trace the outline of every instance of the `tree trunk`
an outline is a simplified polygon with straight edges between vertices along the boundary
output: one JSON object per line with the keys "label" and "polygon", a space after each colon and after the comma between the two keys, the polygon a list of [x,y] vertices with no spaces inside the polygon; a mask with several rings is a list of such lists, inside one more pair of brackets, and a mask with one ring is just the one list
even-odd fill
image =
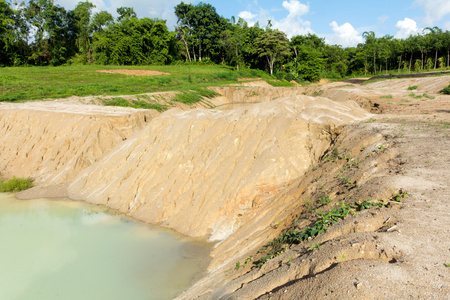
{"label": "tree trunk", "polygon": [[376,74],[376,53],[374,49],[374,71],[375,73],[373,74]]}
{"label": "tree trunk", "polygon": [[422,66],[421,70],[422,69],[423,71],[424,67],[424,62],[423,53],[424,55],[423,50],[421,50],[421,54]]}
{"label": "tree trunk", "polygon": [[400,71],[402,60],[402,55],[401,53],[400,58],[398,70],[398,73],[400,73]]}
{"label": "tree trunk", "polygon": [[367,76],[367,55],[365,58],[365,76]]}
{"label": "tree trunk", "polygon": [[190,61],[188,62],[192,62],[191,58],[190,53],[186,39],[185,40],[184,35],[182,35],[182,41],[184,42],[186,50],[187,55],[187,59]]}
{"label": "tree trunk", "polygon": [[412,59],[413,53],[411,50],[410,60],[409,67],[409,72],[411,72]]}
{"label": "tree trunk", "polygon": [[435,61],[434,68],[435,70],[437,66],[438,52],[438,48],[436,48]]}
{"label": "tree trunk", "polygon": [[194,45],[192,46],[193,50],[192,50],[194,57],[194,61],[197,61],[196,56],[195,49]]}
{"label": "tree trunk", "polygon": [[274,59],[268,56],[267,55],[267,60],[269,65],[270,73],[270,75],[273,75],[273,69],[274,63]]}
{"label": "tree trunk", "polygon": [[449,67],[450,59],[450,49],[449,47],[448,52],[447,67],[448,68]]}

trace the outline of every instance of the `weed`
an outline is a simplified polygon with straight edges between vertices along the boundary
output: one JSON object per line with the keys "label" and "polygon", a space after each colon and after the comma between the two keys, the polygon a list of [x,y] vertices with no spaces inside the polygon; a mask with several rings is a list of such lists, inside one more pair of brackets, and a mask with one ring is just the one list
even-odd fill
{"label": "weed", "polygon": [[314,251],[313,252],[317,250],[320,250],[321,248],[321,247],[320,243],[315,243],[314,245],[312,244],[308,245],[310,246],[308,250],[310,251]]}
{"label": "weed", "polygon": [[325,195],[321,195],[318,200],[319,204],[324,205],[325,205],[331,202],[332,200],[329,196]]}
{"label": "weed", "polygon": [[422,95],[417,95],[414,93],[410,93],[409,96],[416,99],[419,99],[423,97]]}
{"label": "weed", "polygon": [[376,121],[376,119],[374,118],[370,118],[369,120],[364,123],[372,123]]}
{"label": "weed", "polygon": [[435,97],[427,94],[425,93],[424,92],[423,97],[424,97],[431,100],[435,99]]}
{"label": "weed", "polygon": [[450,268],[450,263],[445,263],[445,267]]}
{"label": "weed", "polygon": [[380,98],[391,99],[394,97],[390,94],[389,95],[381,96],[380,97]]}
{"label": "weed", "polygon": [[414,90],[418,88],[418,86],[416,85],[412,85],[414,86],[410,86],[406,89],[409,90]]}
{"label": "weed", "polygon": [[322,95],[324,91],[321,89],[318,91],[314,91],[312,95],[312,96],[316,97]]}
{"label": "weed", "polygon": [[440,91],[441,94],[445,94],[450,95],[450,85],[444,88],[444,89]]}
{"label": "weed", "polygon": [[16,192],[28,189],[32,187],[33,187],[33,179],[31,178],[20,178],[12,177],[12,178],[6,181],[0,180],[0,192]]}

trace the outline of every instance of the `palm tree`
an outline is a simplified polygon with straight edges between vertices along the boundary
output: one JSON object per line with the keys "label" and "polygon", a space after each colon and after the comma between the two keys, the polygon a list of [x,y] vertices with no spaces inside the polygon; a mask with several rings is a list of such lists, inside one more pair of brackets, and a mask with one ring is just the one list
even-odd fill
{"label": "palm tree", "polygon": [[432,28],[428,27],[427,26],[424,30],[423,28],[423,33],[427,30],[431,31],[430,32],[428,35],[430,38],[431,43],[435,48],[435,60],[434,69],[436,69],[437,65],[438,55],[438,51],[439,49],[442,45],[442,36],[443,38],[442,30],[436,26]]}
{"label": "palm tree", "polygon": [[365,43],[367,47],[373,51],[373,62],[374,74],[376,74],[376,59],[377,45],[377,41],[375,35],[376,34],[372,31],[368,31],[370,32],[364,32],[362,35],[365,40]]}

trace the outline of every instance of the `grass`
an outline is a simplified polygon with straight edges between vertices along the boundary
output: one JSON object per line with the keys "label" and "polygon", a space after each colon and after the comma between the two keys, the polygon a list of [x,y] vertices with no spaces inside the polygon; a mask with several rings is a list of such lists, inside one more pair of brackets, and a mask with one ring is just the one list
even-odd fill
{"label": "grass", "polygon": [[412,85],[414,86],[410,86],[406,89],[409,90],[414,90],[418,88],[418,86],[416,85]]}
{"label": "grass", "polygon": [[380,97],[380,98],[391,99],[394,97],[390,94],[389,95],[381,96]]}
{"label": "grass", "polygon": [[105,106],[111,106],[130,107],[140,109],[152,109],[156,110],[160,112],[167,110],[168,106],[157,103],[149,103],[145,101],[139,100],[134,100],[130,102],[120,97],[117,97],[110,100],[104,100],[103,102]]}
{"label": "grass", "polygon": [[[255,70],[246,70],[238,72],[229,67],[216,65],[209,66],[189,65],[154,66],[114,66],[84,65],[82,66],[38,67],[22,67],[0,68],[0,101],[20,101],[42,99],[63,98],[73,96],[95,96],[108,95],[112,96],[129,95],[165,91],[186,91],[202,89],[208,86],[219,86],[225,84],[237,82],[237,78],[255,76],[269,78],[265,73]],[[99,70],[110,70],[112,69],[147,70],[152,70],[170,73],[170,75],[150,76],[132,76],[120,74],[112,74],[97,72]]]}
{"label": "grass", "polygon": [[268,81],[266,82],[275,87],[292,87],[296,85],[294,83],[283,80],[276,81],[274,80],[266,80]]}
{"label": "grass", "polygon": [[[284,253],[288,247],[288,245],[296,244],[300,244],[301,242],[308,241],[317,236],[325,232],[329,227],[345,218],[350,214],[355,214],[356,212],[375,207],[388,207],[390,203],[386,204],[381,200],[376,202],[371,199],[368,199],[364,201],[353,202],[347,205],[343,202],[335,204],[337,207],[327,212],[317,211],[317,219],[312,225],[307,227],[300,231],[298,230],[289,230],[281,233],[280,237],[269,243],[258,251],[258,253],[266,252],[270,247],[273,251],[268,251],[265,256],[263,256],[253,263],[259,268],[262,267],[267,261]],[[321,246],[320,243],[309,244],[309,251],[313,251],[320,250]],[[397,201],[397,197],[404,198],[408,194],[400,190],[399,193],[392,196],[393,200]],[[246,261],[244,265],[237,261],[236,270],[246,265],[254,258],[250,257]]]}
{"label": "grass", "polygon": [[33,187],[33,180],[30,178],[18,178],[14,177],[6,181],[0,180],[0,192],[16,192],[28,189],[32,187]]}

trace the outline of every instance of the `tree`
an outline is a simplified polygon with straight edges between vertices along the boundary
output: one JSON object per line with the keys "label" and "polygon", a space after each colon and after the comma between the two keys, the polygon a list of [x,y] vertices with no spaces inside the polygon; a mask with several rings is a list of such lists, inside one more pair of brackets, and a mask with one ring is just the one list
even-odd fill
{"label": "tree", "polygon": [[96,63],[107,64],[130,65],[164,64],[171,62],[175,38],[175,34],[169,32],[165,23],[163,20],[145,18],[141,19],[135,18],[123,18],[121,22],[115,24],[108,27],[101,31],[94,33],[93,46]]}
{"label": "tree", "polygon": [[277,59],[281,57],[287,56],[290,54],[289,43],[285,33],[278,30],[272,31],[267,31],[262,34],[256,39],[257,51],[260,57],[265,56],[270,70],[270,74],[273,75],[274,65]]}
{"label": "tree", "polygon": [[427,27],[422,31],[424,32],[427,30],[431,32],[428,34],[430,41],[429,45],[430,43],[435,49],[435,53],[434,68],[435,70],[437,66],[438,56],[438,51],[440,47],[442,47],[443,42],[442,39],[442,30],[436,26],[432,28],[428,27]]}
{"label": "tree", "polygon": [[116,10],[119,15],[117,19],[118,22],[122,21],[124,19],[132,18],[136,18],[136,14],[133,8],[127,7],[120,7]]}
{"label": "tree", "polygon": [[211,5],[200,2],[198,5],[186,4],[182,2],[175,7],[175,13],[178,19],[177,24],[177,30],[179,39],[185,44],[187,58],[188,57],[190,61],[193,53],[193,61],[200,60],[201,62],[203,55],[217,62],[220,62],[220,48],[219,50],[221,36],[220,35],[227,27],[231,26],[224,18],[218,15],[215,8]]}
{"label": "tree", "polygon": [[75,25],[77,32],[77,44],[79,51],[85,56],[87,61],[93,62],[92,59],[92,51],[91,46],[92,30],[91,21],[92,9],[96,7],[88,1],[84,2],[79,2],[73,11],[75,21]]}
{"label": "tree", "polygon": [[377,44],[377,40],[374,32],[372,31],[368,31],[370,32],[364,32],[362,35],[365,40],[365,44],[369,51],[371,51],[373,54],[373,64],[374,74],[376,74],[376,54],[378,49]]}

